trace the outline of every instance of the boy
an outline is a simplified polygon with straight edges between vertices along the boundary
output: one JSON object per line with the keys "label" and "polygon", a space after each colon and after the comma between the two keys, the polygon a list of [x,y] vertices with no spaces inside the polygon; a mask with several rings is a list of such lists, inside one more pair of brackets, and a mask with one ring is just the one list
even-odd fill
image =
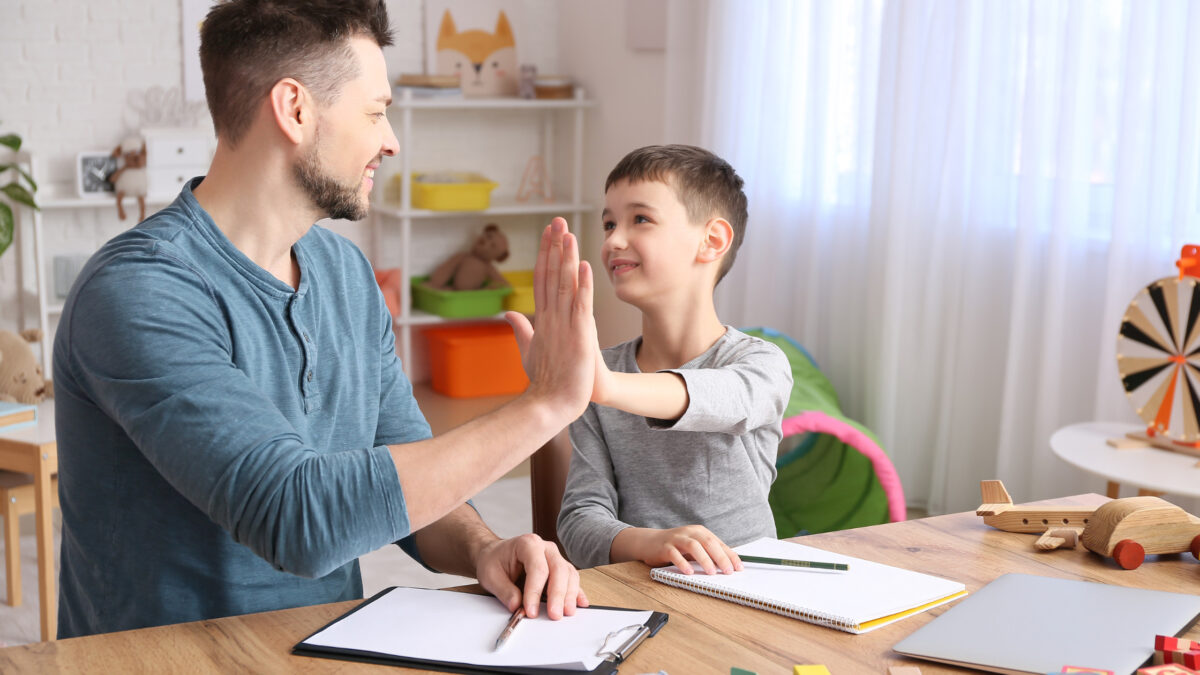
{"label": "boy", "polygon": [[792,387],[788,360],[777,347],[722,324],[715,311],[713,289],[731,267],[743,237],[747,216],[743,182],[726,161],[696,146],[649,146],[627,154],[608,176],[605,189],[603,263],[618,298],[643,312],[642,336],[601,352],[589,409],[570,426],[573,453],[557,528],[568,557],[579,567],[634,560],[653,565],[673,564],[690,574],[689,558],[709,573],[741,569],[741,562],[725,542],[737,545],[776,534],[766,495],[776,474],[774,463],[781,434],[781,419]]}

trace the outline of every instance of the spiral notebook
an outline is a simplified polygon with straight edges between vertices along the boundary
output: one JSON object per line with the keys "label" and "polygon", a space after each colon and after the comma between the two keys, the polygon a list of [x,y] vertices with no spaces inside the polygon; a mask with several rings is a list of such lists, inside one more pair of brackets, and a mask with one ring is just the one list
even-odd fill
{"label": "spiral notebook", "polygon": [[867,632],[966,595],[965,584],[938,577],[779,540],[764,538],[733,549],[739,554],[848,564],[849,571],[805,569],[744,562],[744,570],[727,575],[682,574],[675,566],[651,569],[651,577],[657,581],[725,600],[856,634]]}

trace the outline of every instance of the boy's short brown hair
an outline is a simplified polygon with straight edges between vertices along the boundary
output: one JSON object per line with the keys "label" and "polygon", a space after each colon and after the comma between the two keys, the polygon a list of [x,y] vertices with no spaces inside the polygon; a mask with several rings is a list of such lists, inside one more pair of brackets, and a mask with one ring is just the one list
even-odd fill
{"label": "boy's short brown hair", "polygon": [[624,180],[634,183],[649,181],[662,182],[672,187],[693,223],[704,223],[714,217],[722,217],[730,223],[734,235],[729,250],[721,262],[717,278],[717,284],[731,268],[744,237],[747,218],[747,199],[743,191],[744,182],[727,162],[704,148],[686,145],[658,145],[639,148],[626,155],[609,174],[605,186],[605,193],[617,182]]}
{"label": "boy's short brown hair", "polygon": [[381,47],[393,44],[384,0],[228,0],[212,7],[201,27],[200,56],[207,101],[216,132],[235,145],[248,130],[263,98],[280,79],[291,77],[302,83],[322,106],[335,100],[344,82],[356,76],[356,66],[348,42],[351,37],[362,36],[373,40]]}

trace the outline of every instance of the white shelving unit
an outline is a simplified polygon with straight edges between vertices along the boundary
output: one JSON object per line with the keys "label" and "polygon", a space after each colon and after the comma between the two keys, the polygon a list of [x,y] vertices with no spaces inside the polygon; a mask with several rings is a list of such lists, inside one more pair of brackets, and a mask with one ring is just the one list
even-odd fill
{"label": "white shelving unit", "polygon": [[[35,295],[37,303],[37,328],[41,330],[43,337],[41,344],[41,360],[44,376],[48,379],[52,377],[51,362],[53,334],[50,330],[50,318],[62,314],[63,304],[55,299],[51,301],[47,278],[47,252],[44,239],[45,213],[54,211],[108,208],[115,212],[115,198],[112,194],[101,197],[82,198],[70,192],[70,186],[50,184],[41,186],[34,198],[41,210],[35,210],[24,207],[17,210],[21,215],[17,225],[24,230],[25,214],[29,214],[30,230],[32,237],[32,261],[26,260],[25,247],[20,244],[19,234],[13,245],[17,250],[17,279],[24,279],[24,268],[32,262],[35,279]],[[37,176],[37,160],[26,153],[19,153],[18,160],[32,175]],[[131,228],[136,223],[137,205],[136,198],[127,197],[125,201],[126,210],[133,215],[126,221]],[[25,329],[24,290],[18,287],[17,299],[20,328]],[[153,212],[152,207],[161,207],[170,204],[170,200],[146,200],[148,214]]]}
{"label": "white shelving unit", "polygon": [[[400,143],[400,204],[389,203],[380,196],[388,192],[383,184],[372,207],[371,225],[375,251],[378,257],[386,226],[398,222],[400,243],[400,265],[406,278],[411,277],[413,236],[420,237],[420,227],[414,232],[414,224],[463,217],[561,215],[576,223],[593,207],[582,200],[582,172],[585,110],[593,105],[581,88],[576,88],[574,99],[532,99],[498,98],[492,99],[414,98],[411,91],[400,89],[400,95],[393,105],[396,112],[392,121]],[[410,179],[414,171],[414,113],[422,111],[448,113],[454,111],[517,111],[530,113],[531,123],[541,122],[540,154],[545,162],[545,180],[553,182],[555,123],[566,116],[572,126],[570,153],[566,154],[569,165],[569,197],[563,200],[556,191],[555,200],[549,202],[533,199],[523,203],[512,197],[493,197],[487,210],[466,212],[425,210],[412,208]],[[400,355],[408,376],[413,379],[413,327],[463,320],[447,319],[412,308],[411,286],[406,282],[401,288],[401,311],[394,324],[399,342]],[[436,124],[456,124],[445,115],[438,115]],[[520,180],[519,176],[489,177],[515,183]]]}

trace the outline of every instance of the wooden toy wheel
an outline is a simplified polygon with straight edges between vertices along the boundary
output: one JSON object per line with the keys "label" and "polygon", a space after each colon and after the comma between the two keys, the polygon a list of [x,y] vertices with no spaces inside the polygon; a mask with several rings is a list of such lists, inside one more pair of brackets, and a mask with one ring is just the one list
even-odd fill
{"label": "wooden toy wheel", "polygon": [[1117,543],[1113,550],[1113,557],[1122,569],[1130,570],[1135,569],[1141,565],[1144,560],[1145,555],[1144,548],[1136,542],[1130,539],[1124,539]]}
{"label": "wooden toy wheel", "polygon": [[1200,559],[1200,535],[1197,535],[1192,541],[1190,547],[1190,551],[1195,558]]}
{"label": "wooden toy wheel", "polygon": [[1200,291],[1196,277],[1186,276],[1182,280],[1172,277],[1160,279],[1143,288],[1128,306],[1119,331],[1117,347],[1118,368],[1126,394],[1152,435],[1161,435],[1175,441],[1194,443],[1200,441],[1198,414],[1200,407]]}

